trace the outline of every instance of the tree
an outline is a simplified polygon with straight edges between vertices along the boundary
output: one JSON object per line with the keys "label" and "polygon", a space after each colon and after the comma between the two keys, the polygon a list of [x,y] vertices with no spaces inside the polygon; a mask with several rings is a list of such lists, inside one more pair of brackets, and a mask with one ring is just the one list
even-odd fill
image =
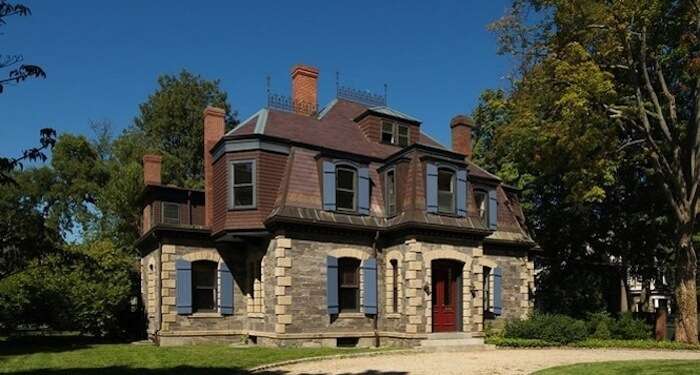
{"label": "tree", "polygon": [[0,185],[15,182],[11,176],[11,172],[17,168],[22,169],[24,161],[34,161],[39,160],[44,162],[47,158],[45,151],[53,147],[56,141],[56,134],[55,130],[49,128],[45,128],[40,131],[40,146],[28,149],[22,152],[21,156],[12,158],[4,157],[0,157]]}
{"label": "tree", "polygon": [[154,94],[150,95],[147,101],[140,105],[140,112],[134,122],[134,128],[130,131],[145,139],[147,147],[163,155],[163,178],[165,182],[192,188],[201,188],[203,184],[203,111],[206,106],[211,105],[219,107],[226,111],[226,124],[229,129],[236,123],[236,116],[227,100],[227,94],[220,89],[218,80],[208,81],[183,69],[178,76],[164,75],[158,78],[159,87]]}
{"label": "tree", "polygon": [[[530,98],[530,110],[519,109],[515,116],[523,127],[543,127],[547,131],[535,138],[512,139],[516,143],[535,142],[535,158],[567,159],[586,163],[589,167],[574,175],[563,175],[561,179],[580,178],[576,196],[585,200],[602,198],[615,166],[605,151],[613,149],[606,143],[613,142],[619,148],[638,149],[646,161],[664,196],[666,209],[671,213],[674,246],[669,256],[674,263],[673,276],[677,309],[676,336],[678,341],[698,343],[696,278],[697,257],[692,241],[696,216],[700,167],[700,40],[700,7],[697,1],[674,1],[652,0],[607,2],[551,0],[515,0],[511,12],[494,24],[504,52],[515,53],[521,60],[519,85],[537,87],[537,90],[522,90],[542,94],[542,98]],[[568,154],[551,153],[561,141],[569,142]],[[551,136],[562,129],[569,135],[580,135],[565,139],[560,135]],[[512,127],[513,134],[519,131],[519,127]]]}
{"label": "tree", "polygon": [[[45,78],[46,74],[41,67],[29,64],[22,64],[23,59],[23,55],[4,55],[0,54],[0,69],[9,68],[20,64],[19,66],[9,71],[8,78],[0,79],[0,93],[4,92],[4,86],[11,83],[18,83],[24,81],[29,78]],[[4,0],[0,0],[0,27],[6,25],[7,19],[12,16],[27,16],[31,15],[31,10],[27,6],[20,4],[13,4]]]}

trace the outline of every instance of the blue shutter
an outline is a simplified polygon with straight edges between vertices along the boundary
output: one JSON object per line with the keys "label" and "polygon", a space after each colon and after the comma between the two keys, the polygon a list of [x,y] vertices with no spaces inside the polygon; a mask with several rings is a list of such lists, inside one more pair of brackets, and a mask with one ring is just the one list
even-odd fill
{"label": "blue shutter", "polygon": [[377,277],[378,279],[377,270],[377,261],[373,258],[363,260],[361,268],[363,272],[363,302],[362,311],[366,314],[377,314]]}
{"label": "blue shutter", "polygon": [[192,314],[192,272],[191,263],[182,259],[176,260],[176,298],[177,314]]}
{"label": "blue shutter", "polygon": [[338,259],[334,257],[328,256],[327,259],[327,281],[326,286],[327,302],[328,314],[339,314],[338,277]]}
{"label": "blue shutter", "polygon": [[501,315],[502,311],[502,272],[500,267],[493,268],[494,284],[493,296],[494,298],[493,313],[496,315]]}
{"label": "blue shutter", "polygon": [[489,201],[488,209],[489,229],[493,230],[497,230],[497,212],[498,206],[497,195],[497,191],[495,188],[488,191]]}
{"label": "blue shutter", "polygon": [[362,167],[358,169],[358,213],[362,215],[369,215],[370,207],[370,186],[369,171],[367,167]]}
{"label": "blue shutter", "polygon": [[220,311],[222,315],[233,315],[233,277],[226,264],[222,261],[219,265],[220,291],[219,303]]}
{"label": "blue shutter", "polygon": [[437,184],[438,186],[438,173],[437,166],[429,162],[426,166],[426,188],[425,192],[426,196],[426,208],[427,212],[437,213],[438,209]]}
{"label": "blue shutter", "polygon": [[457,205],[457,215],[461,217],[467,217],[467,173],[466,169],[461,169],[457,171],[456,201]]}
{"label": "blue shutter", "polygon": [[329,211],[335,211],[336,207],[336,199],[335,194],[336,190],[335,183],[336,185],[335,166],[333,163],[324,160],[323,165],[323,209]]}

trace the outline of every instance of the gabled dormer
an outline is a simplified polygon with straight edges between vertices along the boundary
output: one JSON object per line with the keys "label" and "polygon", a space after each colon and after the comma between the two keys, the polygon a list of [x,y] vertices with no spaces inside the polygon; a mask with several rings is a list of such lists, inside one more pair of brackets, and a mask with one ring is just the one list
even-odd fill
{"label": "gabled dormer", "polygon": [[418,142],[420,138],[420,120],[386,106],[376,106],[367,109],[359,115],[354,118],[361,130],[363,134],[369,141],[389,145],[401,147],[406,147]]}

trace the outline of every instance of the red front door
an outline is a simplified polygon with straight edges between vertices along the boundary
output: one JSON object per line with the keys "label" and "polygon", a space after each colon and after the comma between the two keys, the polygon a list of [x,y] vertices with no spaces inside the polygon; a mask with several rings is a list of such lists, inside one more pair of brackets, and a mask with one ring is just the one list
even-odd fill
{"label": "red front door", "polygon": [[445,261],[434,261],[432,265],[432,316],[433,332],[446,332],[457,331],[457,286],[458,268],[454,263]]}

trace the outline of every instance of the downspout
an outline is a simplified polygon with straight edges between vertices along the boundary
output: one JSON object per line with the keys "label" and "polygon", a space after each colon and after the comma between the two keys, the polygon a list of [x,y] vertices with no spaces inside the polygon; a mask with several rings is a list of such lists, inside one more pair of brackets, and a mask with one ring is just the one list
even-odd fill
{"label": "downspout", "polygon": [[[375,344],[375,348],[380,346],[380,340],[378,332],[378,326],[379,304],[379,290],[377,290],[377,312],[374,316],[373,321],[373,332]],[[378,254],[378,248],[377,243],[379,239],[379,231],[375,231],[375,234],[373,242],[373,257],[377,260]],[[377,261],[377,276],[379,280],[379,262]],[[377,288],[379,283],[377,281]]]}

